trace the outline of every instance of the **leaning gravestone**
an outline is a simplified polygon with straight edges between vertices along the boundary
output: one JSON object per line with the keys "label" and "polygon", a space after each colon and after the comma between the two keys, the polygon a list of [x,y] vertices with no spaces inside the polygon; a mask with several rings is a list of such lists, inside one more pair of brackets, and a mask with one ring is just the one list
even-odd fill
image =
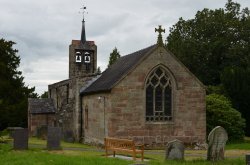
{"label": "leaning gravestone", "polygon": [[166,155],[165,159],[184,159],[184,149],[185,149],[184,145],[181,141],[176,139],[177,140],[175,140],[168,142],[166,149]]}
{"label": "leaning gravestone", "polygon": [[16,129],[13,134],[14,141],[14,145],[13,145],[15,150],[24,150],[28,149],[28,129],[26,128],[22,129]]}
{"label": "leaning gravestone", "polygon": [[209,133],[208,138],[208,143],[207,160],[215,161],[218,160],[223,160],[224,158],[224,148],[228,139],[228,136],[226,131],[223,127],[219,126],[217,126]]}
{"label": "leaning gravestone", "polygon": [[47,140],[47,149],[52,150],[60,150],[61,148],[60,144],[61,136],[61,128],[59,127],[48,127]]}

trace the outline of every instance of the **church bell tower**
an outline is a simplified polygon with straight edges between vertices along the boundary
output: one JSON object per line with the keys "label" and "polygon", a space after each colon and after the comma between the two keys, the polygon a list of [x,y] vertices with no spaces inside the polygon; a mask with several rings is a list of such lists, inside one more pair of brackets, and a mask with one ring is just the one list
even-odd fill
{"label": "church bell tower", "polygon": [[69,78],[79,77],[83,77],[87,75],[90,75],[96,73],[97,69],[97,47],[94,42],[95,41],[87,41],[86,39],[85,26],[84,12],[85,14],[86,7],[83,7],[83,16],[82,25],[81,40],[72,40],[72,42],[70,46],[69,47]]}

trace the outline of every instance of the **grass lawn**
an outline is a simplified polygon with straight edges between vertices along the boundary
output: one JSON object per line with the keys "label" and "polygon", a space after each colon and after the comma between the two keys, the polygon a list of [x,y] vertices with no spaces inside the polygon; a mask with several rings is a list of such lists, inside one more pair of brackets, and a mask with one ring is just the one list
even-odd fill
{"label": "grass lawn", "polygon": [[127,165],[129,162],[125,160],[115,159],[108,159],[104,157],[99,153],[90,152],[84,152],[74,151],[77,153],[72,154],[73,151],[69,152],[65,151],[50,151],[38,149],[30,149],[27,151],[15,151],[11,149],[11,145],[7,144],[0,144],[0,164],[3,165],[86,165],[97,165],[101,164],[108,165]]}
{"label": "grass lawn", "polygon": [[[91,146],[79,143],[70,143],[62,141],[61,142],[61,146],[64,148],[94,148]],[[47,143],[47,141],[46,140],[42,140],[37,138],[31,137],[33,138],[29,138],[29,144],[38,145],[40,145],[46,147]]]}
{"label": "grass lawn", "polygon": [[[62,142],[62,147],[65,150],[54,151],[50,151],[46,150],[46,140],[39,140],[35,138],[30,138],[29,141],[29,150],[25,151],[18,151],[12,150],[12,144],[0,144],[0,165],[65,165],[97,165],[101,164],[108,165],[116,165],[143,164],[140,162],[136,162],[114,158],[108,158],[104,157],[104,152],[99,150],[95,147],[77,143],[70,143]],[[250,142],[248,141],[244,143],[227,144],[226,149],[225,156],[228,157],[226,160],[213,163],[205,160],[206,151],[202,150],[185,150],[185,161],[176,161],[164,160],[165,151],[161,150],[154,150],[145,152],[145,156],[149,161],[142,162],[145,164],[150,165],[213,165],[245,165],[245,154],[250,152]],[[85,150],[71,150],[76,148],[87,149]]]}

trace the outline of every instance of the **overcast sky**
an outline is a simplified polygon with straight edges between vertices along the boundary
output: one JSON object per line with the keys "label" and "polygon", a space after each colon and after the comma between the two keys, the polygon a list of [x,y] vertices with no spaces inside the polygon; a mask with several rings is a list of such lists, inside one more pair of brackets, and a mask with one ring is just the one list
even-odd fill
{"label": "overcast sky", "polygon": [[[18,54],[21,58],[21,62],[20,69],[23,73],[25,83],[31,87],[36,86],[36,92],[40,94],[47,90],[48,85],[68,78],[68,47],[72,39],[80,39],[82,15],[78,13],[83,4],[87,7],[88,14],[85,14],[87,40],[95,42],[98,48],[98,66],[100,66],[102,71],[107,67],[110,52],[117,47],[121,55],[125,55],[146,47],[156,43],[157,37],[153,29],[161,24],[166,30],[164,38],[168,36],[170,27],[176,23],[180,17],[187,19],[193,18],[196,12],[205,8],[213,9],[218,8],[224,8],[225,4],[228,0],[104,0],[42,0],[38,1],[30,0],[0,0],[0,38],[16,42],[15,48],[19,50]],[[250,7],[250,0],[236,0],[244,7]]]}

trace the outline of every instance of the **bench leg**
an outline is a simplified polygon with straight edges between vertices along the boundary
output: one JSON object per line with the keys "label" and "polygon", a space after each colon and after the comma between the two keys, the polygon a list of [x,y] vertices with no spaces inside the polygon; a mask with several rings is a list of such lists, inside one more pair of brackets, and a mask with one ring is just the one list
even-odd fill
{"label": "bench leg", "polygon": [[105,156],[108,157],[108,150],[106,148],[106,152]]}
{"label": "bench leg", "polygon": [[115,157],[115,153],[116,154],[114,150],[113,152],[113,157]]}

